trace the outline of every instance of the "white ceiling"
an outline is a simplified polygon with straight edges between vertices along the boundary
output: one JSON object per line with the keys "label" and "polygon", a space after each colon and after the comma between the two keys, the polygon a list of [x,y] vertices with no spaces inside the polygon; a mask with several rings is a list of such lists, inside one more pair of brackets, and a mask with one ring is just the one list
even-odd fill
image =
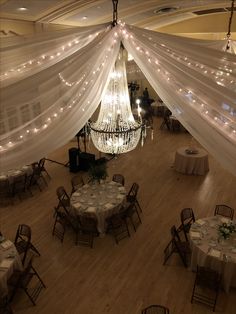
{"label": "white ceiling", "polygon": [[[113,12],[112,0],[0,0],[0,18],[4,19],[23,20],[44,23],[48,23],[79,26],[84,26],[108,22],[112,20],[112,10]],[[195,11],[204,10],[215,8],[225,8],[231,6],[231,0],[168,0],[119,0],[118,5],[118,19],[130,24],[155,30],[161,27],[185,20],[199,18]],[[158,13],[154,12],[167,7],[175,8],[174,12]],[[24,6],[28,10],[22,11],[17,9]],[[229,11],[225,13],[221,13],[229,15]]]}

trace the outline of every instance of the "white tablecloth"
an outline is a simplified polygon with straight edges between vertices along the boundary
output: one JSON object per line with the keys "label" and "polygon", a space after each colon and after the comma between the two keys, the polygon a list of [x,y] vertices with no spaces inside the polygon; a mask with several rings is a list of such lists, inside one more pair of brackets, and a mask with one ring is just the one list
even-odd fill
{"label": "white tablecloth", "polygon": [[14,177],[20,176],[24,174],[28,175],[32,174],[33,170],[31,165],[26,165],[18,169],[15,169],[9,170],[5,172],[1,172],[0,175],[0,180],[8,180],[10,184],[14,181]]}
{"label": "white tablecloth", "polygon": [[126,198],[126,192],[124,187],[120,184],[116,182],[111,181],[107,182],[92,184],[91,185],[87,184],[83,186],[73,193],[71,199],[71,205],[74,210],[76,214],[81,215],[85,214],[95,216],[97,219],[97,228],[100,233],[105,233],[106,228],[106,224],[105,222],[106,218],[119,211],[122,204]]}
{"label": "white tablecloth", "polygon": [[196,154],[190,154],[186,153],[186,149],[188,149],[188,147],[181,147],[176,151],[174,165],[175,169],[179,172],[185,174],[204,175],[205,173],[209,171],[208,155],[207,152],[202,149],[198,149],[198,153]]}
{"label": "white tablecloth", "polygon": [[222,286],[227,293],[231,287],[236,287],[236,233],[232,234],[228,240],[219,239],[218,226],[224,222],[226,218],[219,216],[211,217],[197,220],[192,226],[190,230],[190,240],[192,248],[191,269],[195,271],[197,267],[197,265],[209,267],[221,273],[222,279]]}
{"label": "white tablecloth", "polygon": [[[20,257],[14,245],[11,241],[7,240],[0,243],[0,294],[4,296],[8,294],[7,280],[12,274],[15,269],[18,270],[22,270],[23,267],[21,261]],[[6,246],[6,248],[3,247]]]}

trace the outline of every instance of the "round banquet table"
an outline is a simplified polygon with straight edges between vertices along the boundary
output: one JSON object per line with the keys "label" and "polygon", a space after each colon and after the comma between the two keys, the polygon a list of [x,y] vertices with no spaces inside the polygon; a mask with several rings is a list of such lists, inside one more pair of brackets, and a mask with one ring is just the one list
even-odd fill
{"label": "round banquet table", "polygon": [[10,240],[6,240],[3,238],[1,238],[0,247],[0,295],[4,296],[8,294],[8,290],[7,281],[8,279],[12,274],[14,270],[22,270],[23,268],[20,257],[14,245]]}
{"label": "round banquet table", "polygon": [[9,170],[5,172],[0,172],[0,180],[8,180],[10,184],[13,183],[15,177],[17,177],[26,174],[27,176],[32,174],[33,170],[31,165],[26,165],[18,169],[15,169]]}
{"label": "round banquet table", "polygon": [[126,191],[124,187],[120,184],[111,180],[110,182],[104,182],[92,184],[87,184],[77,189],[77,191],[72,194],[71,199],[71,204],[72,208],[77,215],[88,215],[95,216],[97,220],[97,228],[99,233],[104,234],[106,229],[106,218],[120,211],[120,207],[126,198]]}
{"label": "round banquet table", "polygon": [[197,220],[192,226],[190,230],[190,242],[192,247],[191,268],[194,271],[196,271],[197,265],[202,266],[209,267],[221,273],[222,286],[227,293],[231,287],[236,287],[236,233],[232,233],[229,239],[224,240],[224,239],[219,238],[218,230],[218,226],[224,222],[230,222],[231,220],[221,216],[215,216]]}
{"label": "round banquet table", "polygon": [[176,152],[175,157],[174,166],[176,170],[177,171],[184,174],[203,175],[207,172],[209,171],[208,155],[207,152],[202,149],[197,149],[197,153],[195,154],[188,154],[185,150],[189,148],[187,147],[180,147]]}

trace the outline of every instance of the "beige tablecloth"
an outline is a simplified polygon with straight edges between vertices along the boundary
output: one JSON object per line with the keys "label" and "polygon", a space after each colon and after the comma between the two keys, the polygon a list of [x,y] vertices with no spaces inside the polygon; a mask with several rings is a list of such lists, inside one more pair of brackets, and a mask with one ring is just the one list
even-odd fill
{"label": "beige tablecloth", "polygon": [[197,265],[209,267],[221,273],[222,279],[222,286],[227,293],[231,287],[236,287],[236,233],[231,234],[230,238],[226,240],[222,239],[219,240],[218,226],[227,220],[226,218],[219,216],[211,217],[197,220],[192,226],[190,230],[190,240],[192,248],[191,269],[195,271],[197,267]]}
{"label": "beige tablecloth", "polygon": [[23,268],[20,257],[14,245],[11,241],[7,240],[6,240],[0,243],[0,294],[4,296],[8,294],[7,280],[12,274],[15,269],[18,270],[22,270]]}
{"label": "beige tablecloth", "polygon": [[199,153],[195,154],[190,154],[186,153],[186,149],[188,149],[188,147],[181,147],[176,151],[174,165],[175,169],[179,172],[185,174],[204,175],[205,173],[209,171],[208,155],[207,152],[202,149],[197,149]]}
{"label": "beige tablecloth", "polygon": [[87,184],[83,186],[73,193],[71,199],[71,205],[74,210],[76,214],[81,215],[83,214],[96,216],[97,220],[97,228],[100,233],[105,233],[106,227],[105,219],[120,210],[120,206],[126,198],[126,192],[124,187],[120,184],[116,182],[110,181],[111,182],[106,182],[94,184],[89,185]]}

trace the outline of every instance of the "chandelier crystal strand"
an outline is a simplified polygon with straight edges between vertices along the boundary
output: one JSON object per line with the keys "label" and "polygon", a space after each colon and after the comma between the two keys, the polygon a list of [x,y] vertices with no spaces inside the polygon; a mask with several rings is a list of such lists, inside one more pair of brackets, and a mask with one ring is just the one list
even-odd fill
{"label": "chandelier crystal strand", "polygon": [[137,145],[140,139],[142,125],[141,121],[135,121],[131,109],[127,82],[125,62],[127,59],[127,53],[125,49],[121,48],[114,68],[110,76],[108,85],[103,98],[101,104],[98,120],[90,125],[91,129],[91,138],[96,148],[101,152],[113,154],[118,154],[128,152],[134,149]]}

